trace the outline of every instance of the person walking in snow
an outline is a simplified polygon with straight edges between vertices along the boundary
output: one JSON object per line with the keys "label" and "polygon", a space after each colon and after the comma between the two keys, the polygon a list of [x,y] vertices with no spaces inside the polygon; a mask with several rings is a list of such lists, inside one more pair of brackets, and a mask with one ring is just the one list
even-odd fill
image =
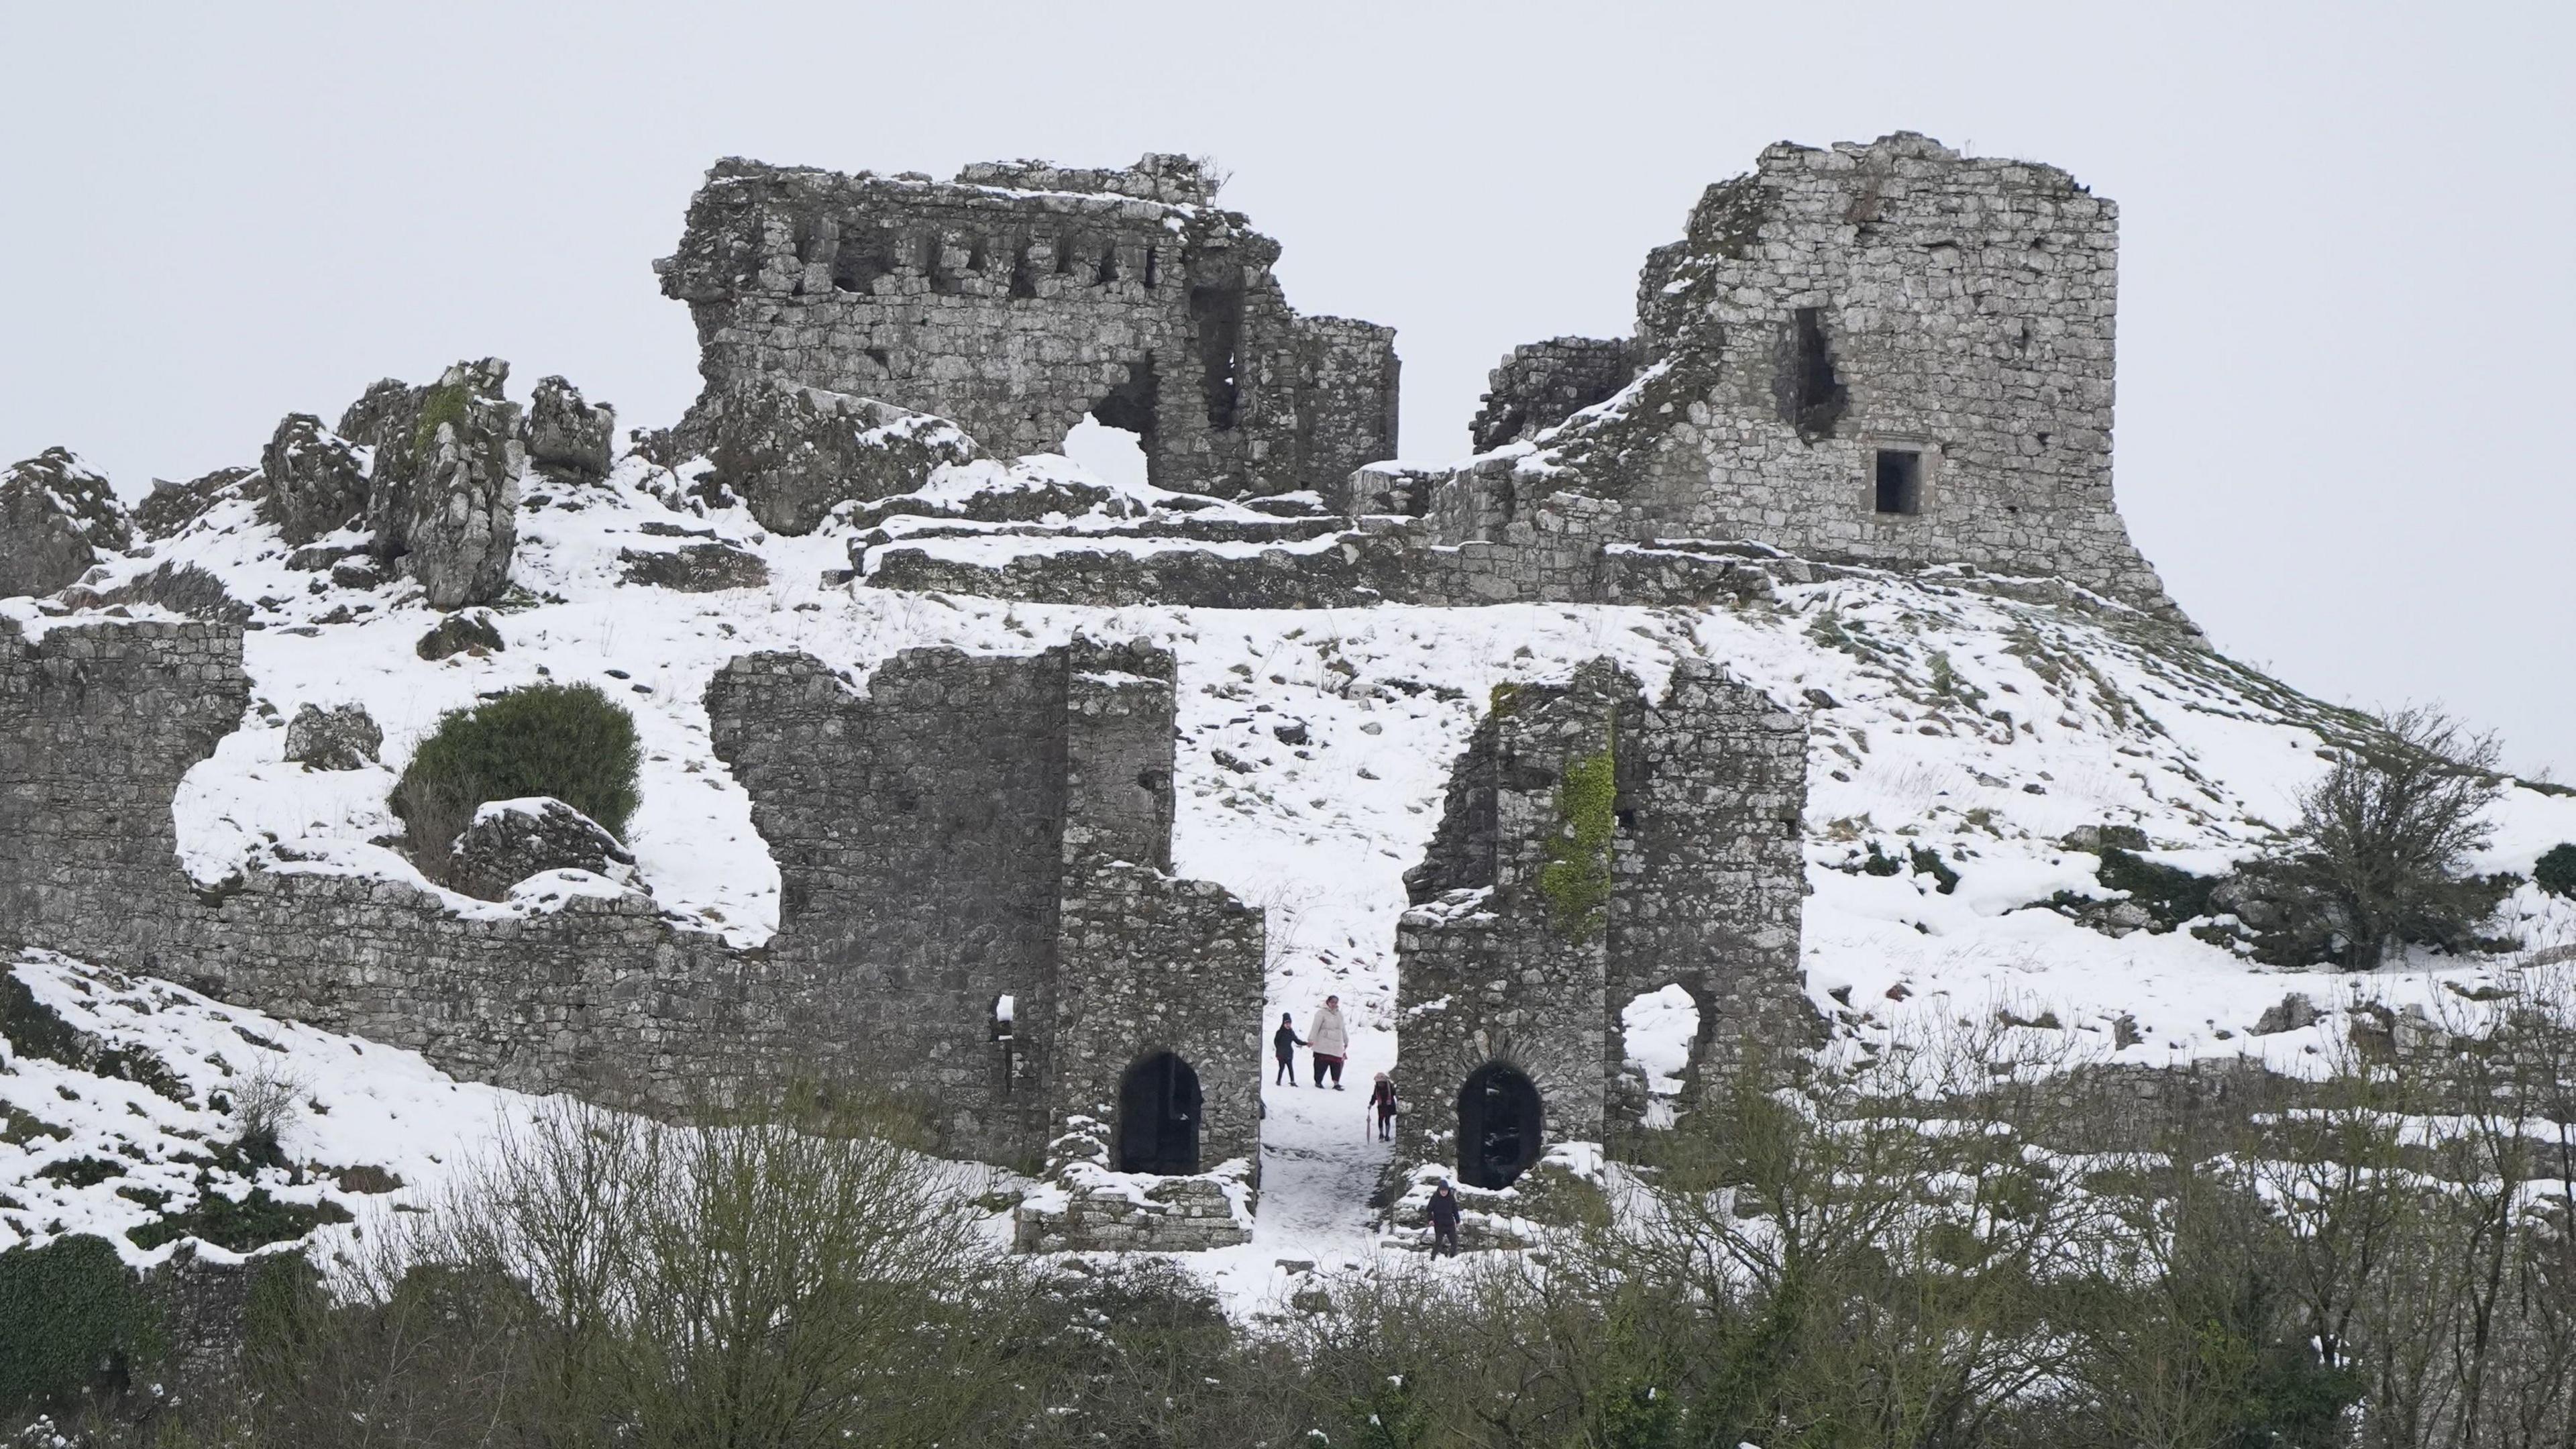
{"label": "person walking in snow", "polygon": [[1312,1052],[1314,1082],[1320,1087],[1329,1071],[1334,1090],[1342,1090],[1342,1070],[1348,1051],[1348,1037],[1336,995],[1329,995],[1315,1014],[1307,1032],[1307,1044]]}
{"label": "person walking in snow", "polygon": [[1280,1024],[1274,1033],[1274,1046],[1277,1065],[1274,1081],[1284,1081],[1291,1085],[1296,1085],[1293,1057],[1294,1048],[1307,1043],[1294,1029],[1292,1013],[1283,1012]]}
{"label": "person walking in snow", "polygon": [[1427,1205],[1427,1213],[1434,1237],[1433,1254],[1436,1258],[1444,1253],[1454,1257],[1459,1250],[1460,1205],[1450,1183],[1444,1179],[1436,1188]]}
{"label": "person walking in snow", "polygon": [[1388,1073],[1378,1072],[1375,1077],[1370,1105],[1373,1109],[1379,1141],[1391,1141],[1393,1124],[1399,1110],[1395,1091]]}

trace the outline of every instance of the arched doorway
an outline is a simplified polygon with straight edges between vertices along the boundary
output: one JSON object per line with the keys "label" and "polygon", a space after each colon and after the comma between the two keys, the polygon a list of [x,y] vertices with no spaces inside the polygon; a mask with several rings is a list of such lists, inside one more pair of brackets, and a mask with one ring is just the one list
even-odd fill
{"label": "arched doorway", "polygon": [[1543,1146],[1541,1098],[1534,1082],[1522,1071],[1497,1061],[1481,1067],[1467,1078],[1458,1098],[1459,1178],[1466,1185],[1493,1190],[1505,1187],[1537,1161]]}
{"label": "arched doorway", "polygon": [[1174,1052],[1162,1051],[1147,1056],[1129,1068],[1121,1084],[1113,1157],[1118,1171],[1182,1176],[1199,1171],[1199,1134],[1202,1099],[1197,1073]]}

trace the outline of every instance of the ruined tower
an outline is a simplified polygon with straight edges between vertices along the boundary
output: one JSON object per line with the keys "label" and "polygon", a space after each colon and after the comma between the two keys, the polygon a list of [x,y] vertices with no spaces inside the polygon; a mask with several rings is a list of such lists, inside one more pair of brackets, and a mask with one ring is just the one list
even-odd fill
{"label": "ruined tower", "polygon": [[1036,163],[974,165],[949,182],[720,161],[693,200],[677,254],[657,264],[666,295],[688,302],[699,333],[705,390],[691,422],[700,429],[731,390],[781,381],[874,399],[952,420],[995,456],[1054,451],[1085,417],[1138,434],[1154,485],[1243,497],[1325,487],[1395,450],[1397,368],[1390,327],[1291,311],[1271,270],[1280,246],[1214,203],[1215,183],[1188,157],[1149,155],[1127,170],[1077,170]]}
{"label": "ruined tower", "polygon": [[[1865,145],[1767,147],[1753,172],[1707,189],[1680,240],[1651,253],[1641,272],[1636,336],[1616,343],[1564,337],[1520,349],[1497,369],[1474,435],[1477,446],[1512,452],[1447,477],[1452,539],[1492,538],[1545,495],[1567,491],[1616,503],[1612,532],[1631,539],[1750,539],[1815,559],[1899,567],[1960,563],[1998,574],[2055,576],[2159,614],[2179,618],[2118,515],[2111,490],[2117,208],[2052,166],[1962,154],[1902,132]],[[1534,450],[1544,468],[1518,466]]]}

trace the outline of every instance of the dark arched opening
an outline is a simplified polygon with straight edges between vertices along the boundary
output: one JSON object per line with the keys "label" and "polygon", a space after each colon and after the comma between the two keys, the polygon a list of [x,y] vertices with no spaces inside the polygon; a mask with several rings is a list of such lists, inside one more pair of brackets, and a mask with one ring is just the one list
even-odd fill
{"label": "dark arched opening", "polygon": [[1159,1175],[1184,1175],[1199,1171],[1199,1134],[1202,1100],[1197,1073],[1176,1054],[1165,1050],[1143,1058],[1129,1069],[1121,1084],[1114,1150],[1116,1170]]}
{"label": "dark arched opening", "polygon": [[1469,1076],[1459,1095],[1459,1177],[1464,1184],[1489,1190],[1506,1187],[1537,1160],[1543,1147],[1541,1098],[1534,1082],[1523,1072],[1502,1063],[1489,1063]]}

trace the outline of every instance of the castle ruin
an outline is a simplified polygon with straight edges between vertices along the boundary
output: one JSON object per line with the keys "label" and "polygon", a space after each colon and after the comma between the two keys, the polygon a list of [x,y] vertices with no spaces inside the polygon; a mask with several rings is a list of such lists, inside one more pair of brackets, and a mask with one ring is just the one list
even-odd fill
{"label": "castle ruin", "polygon": [[[1842,569],[1935,569],[1964,586],[2039,590],[2188,627],[2128,538],[2110,493],[2115,209],[2058,171],[1896,135],[1865,145],[1767,148],[1753,173],[1708,189],[1680,240],[1648,257],[1631,338],[1552,338],[1503,360],[1458,465],[1396,465],[1392,331],[1290,311],[1270,270],[1278,254],[1186,159],[1152,155],[1128,170],[972,166],[951,182],[720,162],[659,274],[697,322],[705,391],[677,430],[639,449],[669,465],[712,454],[702,500],[796,534],[922,487],[939,467],[1056,449],[1084,417],[1138,434],[1156,487],[1194,498],[1086,535],[1061,523],[1061,498],[999,516],[984,553],[954,558],[852,521],[850,585],[1100,606],[1292,607],[1744,601]],[[56,949],[422,1051],[444,1068],[501,1083],[659,1108],[780,1061],[889,1088],[925,1104],[946,1151],[1051,1174],[1064,1191],[1022,1213],[1025,1247],[1196,1247],[1241,1240],[1258,1161],[1265,946],[1261,914],[1212,885],[1173,878],[1174,661],[1155,648],[1080,644],[1008,658],[913,650],[855,684],[806,655],[746,654],[719,670],[704,699],[715,753],[741,783],[783,881],[777,932],[750,950],[672,924],[638,896],[581,898],[552,913],[472,915],[415,885],[269,860],[223,883],[190,882],[174,863],[173,790],[244,718],[243,624],[74,617],[40,627],[0,619],[0,944]],[[1619,1041],[1622,1004],[1677,984],[1700,1010],[1690,1075],[1748,1032],[1799,1030],[1805,724],[1797,711],[1704,665],[1684,664],[1654,693],[1604,659],[1564,683],[1499,690],[1454,774],[1395,945],[1408,1117],[1401,1156],[1500,1189],[1556,1141],[1623,1143],[1652,1106]],[[595,483],[608,469],[609,416],[551,378],[524,425],[486,362],[424,390],[383,383],[331,433],[291,418],[260,474],[234,469],[169,509],[254,485],[300,539],[361,535],[292,555],[350,587],[410,577],[442,608],[502,595],[524,468]],[[64,461],[0,475],[0,514],[64,512],[39,569],[0,546],[0,573],[63,589],[119,535],[68,510]],[[1265,502],[1258,516],[1195,517],[1216,498]],[[1108,1174],[1163,1179],[1151,1192],[1085,1190]]]}

